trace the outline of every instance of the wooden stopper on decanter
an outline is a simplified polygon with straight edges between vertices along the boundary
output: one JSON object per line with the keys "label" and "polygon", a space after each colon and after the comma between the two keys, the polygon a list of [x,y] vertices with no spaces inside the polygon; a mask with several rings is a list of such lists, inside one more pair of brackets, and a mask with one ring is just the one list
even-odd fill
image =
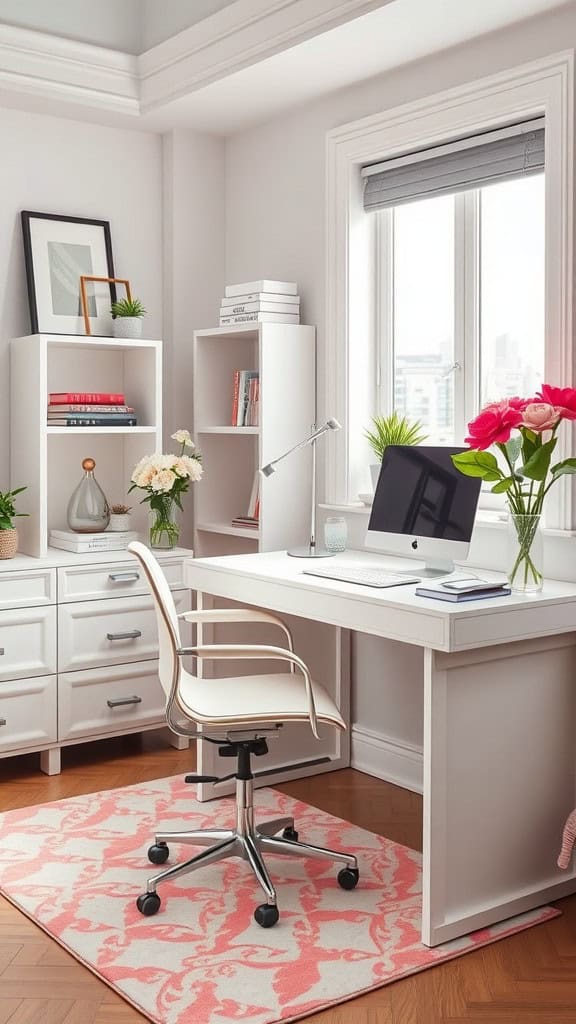
{"label": "wooden stopper on decanter", "polygon": [[94,458],[85,458],[82,462],[82,467],[86,472],[90,472],[94,470],[96,464]]}

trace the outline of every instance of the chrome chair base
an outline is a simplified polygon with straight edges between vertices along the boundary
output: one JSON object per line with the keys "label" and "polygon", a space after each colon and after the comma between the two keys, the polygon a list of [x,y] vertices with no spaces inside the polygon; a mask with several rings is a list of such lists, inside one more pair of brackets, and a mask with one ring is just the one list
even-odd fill
{"label": "chrome chair base", "polygon": [[138,898],[137,907],[146,916],[156,913],[161,905],[156,889],[160,883],[180,877],[206,865],[231,857],[238,857],[249,863],[266,897],[266,903],[256,909],[255,918],[263,927],[269,927],[278,920],[277,894],[263,858],[264,853],[329,860],[344,865],[337,878],[342,888],[351,889],[357,884],[359,876],[357,860],[354,855],[300,842],[295,831],[293,817],[282,817],[255,826],[253,815],[253,780],[236,779],[236,804],[237,820],[235,829],[214,829],[162,832],[155,835],[155,844],[148,850],[149,859],[156,864],[164,863],[169,857],[168,844],[177,843],[206,847],[190,859],[168,868],[148,879],[145,893]]}

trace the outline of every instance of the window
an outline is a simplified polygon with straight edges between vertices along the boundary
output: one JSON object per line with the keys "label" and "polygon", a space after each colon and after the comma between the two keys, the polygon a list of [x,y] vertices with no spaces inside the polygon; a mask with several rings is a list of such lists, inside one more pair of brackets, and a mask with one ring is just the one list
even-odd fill
{"label": "window", "polygon": [[385,414],[393,409],[424,424],[431,444],[462,443],[467,423],[484,403],[507,396],[532,394],[543,381],[545,348],[544,316],[545,252],[544,225],[544,173],[540,173],[458,193],[420,200],[379,211],[376,236],[378,276],[378,322],[377,341],[378,381],[377,412]]}

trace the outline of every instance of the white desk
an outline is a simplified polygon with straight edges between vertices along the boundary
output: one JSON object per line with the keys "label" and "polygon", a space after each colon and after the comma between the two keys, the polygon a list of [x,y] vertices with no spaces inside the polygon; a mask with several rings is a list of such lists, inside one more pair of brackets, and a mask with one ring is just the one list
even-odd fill
{"label": "white desk", "polygon": [[[414,586],[379,590],[303,575],[304,561],[277,552],[188,560],[184,571],[187,585],[203,594],[229,599],[340,627],[424,647],[424,823],[422,940],[432,946],[576,891],[576,872],[561,873],[555,865],[563,821],[576,802],[576,584],[547,583],[542,594],[530,597],[513,596],[457,605],[415,597]],[[406,567],[402,560],[360,552],[346,552],[338,561]]]}

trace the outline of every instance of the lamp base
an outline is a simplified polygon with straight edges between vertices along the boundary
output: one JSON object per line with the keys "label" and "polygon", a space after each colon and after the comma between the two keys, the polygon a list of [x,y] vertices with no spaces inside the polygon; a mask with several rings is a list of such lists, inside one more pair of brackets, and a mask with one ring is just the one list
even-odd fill
{"label": "lamp base", "polygon": [[287,554],[292,557],[305,558],[321,558],[334,556],[335,552],[326,549],[318,546],[313,547],[309,546],[296,548],[288,550]]}

